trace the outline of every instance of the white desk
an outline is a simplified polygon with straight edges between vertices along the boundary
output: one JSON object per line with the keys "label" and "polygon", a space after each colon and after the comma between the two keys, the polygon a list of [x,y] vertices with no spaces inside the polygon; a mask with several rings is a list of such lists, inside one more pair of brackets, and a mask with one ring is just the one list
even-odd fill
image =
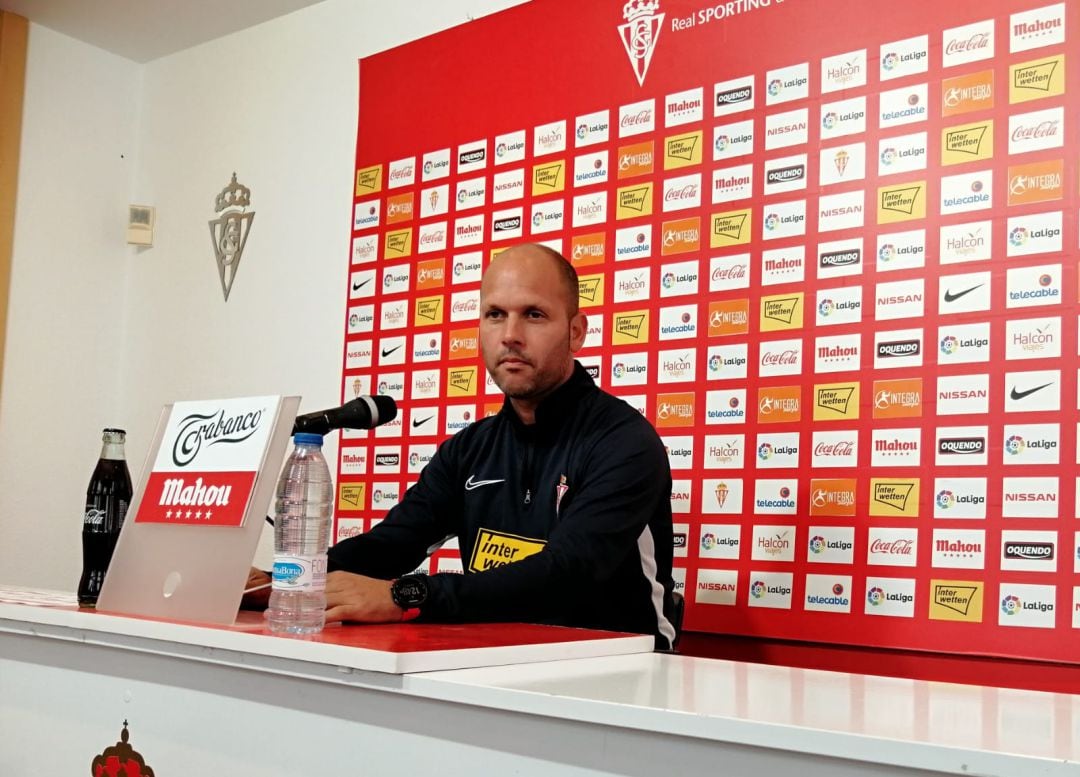
{"label": "white desk", "polygon": [[11,774],[86,774],[92,758],[118,739],[123,720],[129,720],[130,742],[159,776],[194,772],[274,777],[299,774],[568,775],[783,775],[843,777],[859,775],[1080,775],[1080,697],[854,675],[642,653],[616,637],[610,646],[624,654],[403,674],[371,669],[363,650],[336,645],[342,652],[320,653],[318,644],[243,632],[239,643],[209,645],[203,628],[32,607],[0,604],[0,761]]}

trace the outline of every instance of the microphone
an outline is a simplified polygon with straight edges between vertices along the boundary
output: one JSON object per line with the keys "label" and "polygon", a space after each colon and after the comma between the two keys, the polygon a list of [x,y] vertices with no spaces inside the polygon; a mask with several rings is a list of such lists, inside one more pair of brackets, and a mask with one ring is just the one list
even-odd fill
{"label": "microphone", "polygon": [[383,395],[368,396],[362,395],[337,408],[296,416],[292,433],[308,433],[324,435],[334,429],[371,429],[394,420],[397,415],[397,405],[392,397]]}

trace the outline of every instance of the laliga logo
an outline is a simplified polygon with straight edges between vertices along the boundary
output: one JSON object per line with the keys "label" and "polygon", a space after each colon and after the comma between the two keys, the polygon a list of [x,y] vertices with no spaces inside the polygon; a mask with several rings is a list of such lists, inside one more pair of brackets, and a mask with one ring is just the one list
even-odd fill
{"label": "laliga logo", "polygon": [[659,8],[660,4],[659,0],[631,0],[624,5],[623,16],[627,22],[617,28],[630,62],[640,86],[643,85],[665,17],[664,13],[655,13]]}
{"label": "laliga logo", "polygon": [[249,438],[257,431],[263,413],[262,409],[226,418],[222,409],[215,414],[191,414],[181,420],[177,436],[174,442],[172,454],[173,461],[179,468],[190,464],[198,455],[204,442],[209,446],[221,443],[239,443]]}

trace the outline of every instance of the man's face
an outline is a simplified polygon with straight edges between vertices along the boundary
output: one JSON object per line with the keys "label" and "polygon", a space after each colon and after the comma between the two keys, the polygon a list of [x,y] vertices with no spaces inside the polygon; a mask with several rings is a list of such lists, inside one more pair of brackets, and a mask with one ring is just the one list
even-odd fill
{"label": "man's face", "polygon": [[480,312],[480,337],[485,366],[500,389],[512,399],[536,403],[567,379],[573,371],[573,355],[583,344],[586,332],[584,316],[579,313],[571,317],[564,282],[554,258],[529,247],[515,248],[498,257],[485,274],[482,282]]}

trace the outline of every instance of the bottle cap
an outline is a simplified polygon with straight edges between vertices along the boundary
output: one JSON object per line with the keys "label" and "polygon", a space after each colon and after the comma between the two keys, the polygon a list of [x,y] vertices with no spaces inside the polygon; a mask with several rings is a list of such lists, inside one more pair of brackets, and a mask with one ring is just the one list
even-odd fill
{"label": "bottle cap", "polygon": [[323,436],[318,434],[308,433],[297,433],[293,435],[293,441],[295,445],[301,445],[301,444],[322,446],[323,442]]}
{"label": "bottle cap", "polygon": [[106,442],[124,442],[126,437],[126,431],[118,428],[104,428],[102,439]]}

